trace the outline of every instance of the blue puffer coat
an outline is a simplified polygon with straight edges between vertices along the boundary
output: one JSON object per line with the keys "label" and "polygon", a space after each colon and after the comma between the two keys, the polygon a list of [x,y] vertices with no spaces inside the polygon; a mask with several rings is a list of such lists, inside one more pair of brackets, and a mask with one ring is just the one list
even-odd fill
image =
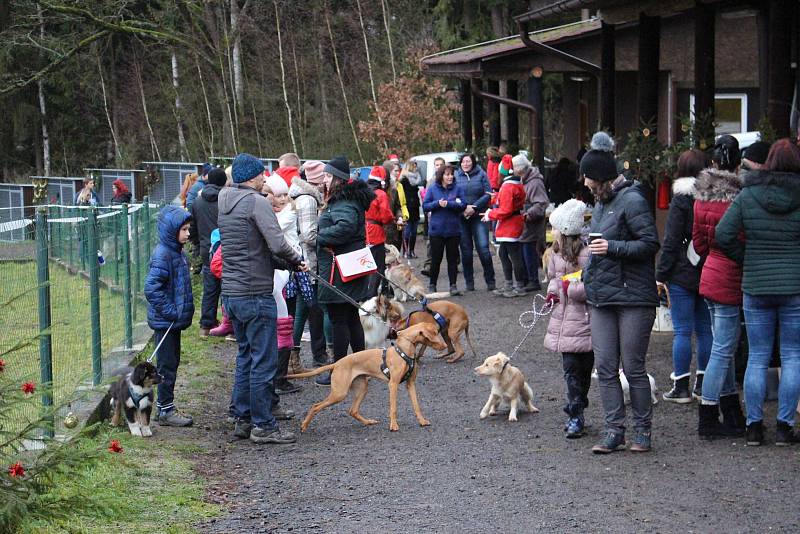
{"label": "blue puffer coat", "polygon": [[491,186],[487,175],[483,169],[477,165],[471,169],[469,173],[465,173],[460,167],[455,174],[456,184],[460,186],[464,191],[466,204],[475,206],[476,213],[483,213],[487,208],[491,198]]}
{"label": "blue puffer coat", "polygon": [[166,330],[174,321],[173,330],[184,330],[190,326],[194,312],[194,306],[188,261],[182,250],[183,246],[177,240],[178,232],[183,225],[190,221],[191,215],[179,207],[167,204],[159,213],[158,228],[160,242],[156,247],[151,258],[149,271],[144,284],[144,291],[148,304],[148,325],[155,330]]}
{"label": "blue puffer coat", "polygon": [[[461,235],[461,214],[466,206],[463,189],[455,183],[446,188],[438,183],[434,183],[427,189],[423,204],[424,212],[429,213],[428,230],[431,237],[455,237]],[[446,207],[441,207],[438,202],[445,199],[448,203]]]}

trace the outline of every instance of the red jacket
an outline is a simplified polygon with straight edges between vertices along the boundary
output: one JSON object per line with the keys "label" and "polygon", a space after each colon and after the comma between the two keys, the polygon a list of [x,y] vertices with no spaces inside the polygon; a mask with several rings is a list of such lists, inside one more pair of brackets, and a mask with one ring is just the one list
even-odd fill
{"label": "red jacket", "polygon": [[501,184],[501,178],[499,172],[499,163],[494,161],[490,158],[486,164],[486,170],[487,174],[492,190],[496,191],[500,188]]}
{"label": "red jacket", "polygon": [[296,176],[296,177],[300,177],[300,173],[298,169],[294,167],[279,167],[273,172],[279,175],[287,183],[287,187],[291,187],[292,183],[292,178]]}
{"label": "red jacket", "polygon": [[222,255],[222,246],[220,245],[217,249],[212,258],[210,262],[210,269],[212,273],[217,279],[221,279],[222,277],[223,256]]}
{"label": "red jacket", "polygon": [[497,207],[488,211],[488,219],[498,221],[495,231],[496,241],[517,242],[523,231],[524,223],[521,211],[524,206],[526,195],[519,176],[510,176],[505,180],[496,196]]}
{"label": "red jacket", "polygon": [[376,198],[373,200],[365,214],[366,224],[366,236],[367,244],[371,246],[385,243],[386,238],[383,225],[391,222],[395,219],[390,206],[388,195],[382,189],[376,188],[374,191]]}

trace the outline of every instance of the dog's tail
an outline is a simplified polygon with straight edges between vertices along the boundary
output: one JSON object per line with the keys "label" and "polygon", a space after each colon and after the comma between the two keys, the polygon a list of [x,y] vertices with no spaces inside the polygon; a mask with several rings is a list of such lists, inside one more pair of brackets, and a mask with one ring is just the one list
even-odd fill
{"label": "dog's tail", "polygon": [[474,347],[473,343],[469,334],[469,324],[468,322],[464,329],[465,335],[465,336],[469,345],[469,346],[473,353],[473,355],[477,357],[477,353]]}
{"label": "dog's tail", "polygon": [[440,292],[428,293],[423,296],[428,299],[437,299],[446,298],[450,296],[450,292],[448,291],[442,291]]}
{"label": "dog's tail", "polygon": [[333,370],[335,363],[331,364],[316,368],[312,370],[301,373],[293,374],[287,374],[286,378],[289,379],[306,378],[314,376],[321,374],[326,371]]}

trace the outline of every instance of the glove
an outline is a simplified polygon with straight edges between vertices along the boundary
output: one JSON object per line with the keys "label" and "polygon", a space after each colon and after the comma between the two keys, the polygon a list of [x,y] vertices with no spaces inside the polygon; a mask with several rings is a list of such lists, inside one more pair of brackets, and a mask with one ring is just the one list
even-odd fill
{"label": "glove", "polygon": [[557,295],[553,293],[548,293],[545,299],[545,303],[551,307],[558,303],[560,301]]}
{"label": "glove", "polygon": [[562,280],[562,285],[563,293],[566,297],[568,290],[568,289],[570,282],[569,280]]}

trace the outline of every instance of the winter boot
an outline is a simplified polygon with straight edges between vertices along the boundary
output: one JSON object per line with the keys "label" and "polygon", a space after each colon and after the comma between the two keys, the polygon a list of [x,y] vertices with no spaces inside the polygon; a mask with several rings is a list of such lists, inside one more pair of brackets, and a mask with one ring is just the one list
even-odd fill
{"label": "winter boot", "polygon": [[738,394],[720,396],[720,409],[723,419],[723,425],[729,430],[729,435],[736,436],[740,436],[744,435],[746,428],[746,420],[743,414],[740,403]]}
{"label": "winter boot", "polygon": [[764,438],[764,434],[763,421],[756,421],[751,423],[746,426],[746,446],[759,446],[763,444]]}
{"label": "winter boot", "polygon": [[232,323],[228,317],[224,312],[222,321],[217,327],[213,328],[209,331],[209,335],[217,337],[223,337],[228,335],[233,334],[233,327]]}
{"label": "winter boot", "polygon": [[726,426],[719,421],[719,405],[705,404],[698,404],[698,435],[701,439],[710,440],[734,436]]}
{"label": "winter boot", "polygon": [[301,388],[289,381],[286,377],[288,369],[290,354],[291,350],[287,348],[288,349],[279,349],[278,354],[278,361],[277,370],[274,381],[275,389],[275,393],[280,396],[300,391]]}
{"label": "winter boot", "polygon": [[776,446],[786,446],[800,443],[800,435],[794,432],[793,428],[790,424],[783,421],[777,420],[775,443]]}
{"label": "winter boot", "polygon": [[697,370],[695,377],[695,383],[692,391],[692,395],[697,401],[701,400],[702,396],[702,390],[703,378],[706,371]]}
{"label": "winter boot", "polygon": [[670,391],[663,394],[663,398],[665,401],[683,404],[690,403],[693,399],[689,389],[690,373],[686,373],[678,377],[676,377],[673,372],[670,377],[673,381],[673,387]]}
{"label": "winter boot", "polygon": [[302,365],[300,357],[300,353],[301,347],[296,346],[291,349],[289,355],[288,370],[288,374],[297,374],[302,373],[307,371]]}
{"label": "winter boot", "polygon": [[567,423],[566,430],[566,439],[577,439],[582,437],[585,433],[585,423],[583,415],[579,415],[569,419]]}

